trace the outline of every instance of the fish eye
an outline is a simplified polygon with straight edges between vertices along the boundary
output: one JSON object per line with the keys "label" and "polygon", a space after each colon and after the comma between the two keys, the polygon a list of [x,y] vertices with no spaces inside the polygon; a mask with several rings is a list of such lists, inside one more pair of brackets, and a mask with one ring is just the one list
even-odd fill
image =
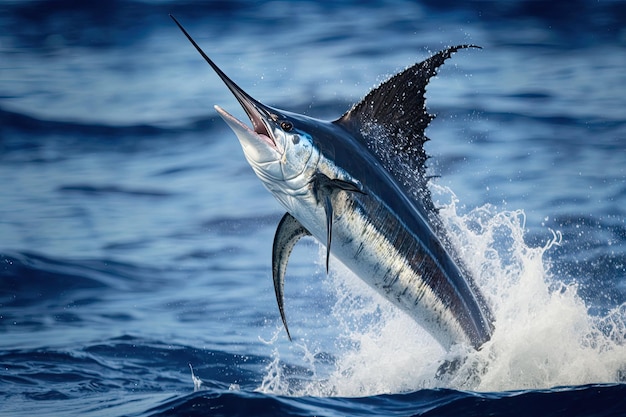
{"label": "fish eye", "polygon": [[291,122],[287,121],[283,121],[280,123],[280,127],[285,131],[288,132],[292,130],[293,129],[293,125]]}

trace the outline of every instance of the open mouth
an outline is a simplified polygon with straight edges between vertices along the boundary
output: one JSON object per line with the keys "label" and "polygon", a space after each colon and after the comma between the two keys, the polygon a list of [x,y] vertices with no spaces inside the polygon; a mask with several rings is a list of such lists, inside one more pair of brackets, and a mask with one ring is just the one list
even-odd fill
{"label": "open mouth", "polygon": [[255,136],[278,152],[278,149],[276,143],[273,139],[268,130],[263,119],[259,116],[253,115],[254,116],[249,116],[254,129],[250,129],[248,125],[236,118],[219,106],[215,105],[216,110],[232,128],[255,134]]}
{"label": "open mouth", "polygon": [[[271,133],[270,132],[271,130],[267,124],[266,119],[262,117],[261,112],[266,112],[265,109],[261,110],[255,105],[256,101],[249,96],[235,85],[233,89],[228,83],[226,83],[234,94],[237,99],[248,116],[251,122],[254,132],[276,149],[276,144]],[[271,119],[271,113],[266,116]]]}

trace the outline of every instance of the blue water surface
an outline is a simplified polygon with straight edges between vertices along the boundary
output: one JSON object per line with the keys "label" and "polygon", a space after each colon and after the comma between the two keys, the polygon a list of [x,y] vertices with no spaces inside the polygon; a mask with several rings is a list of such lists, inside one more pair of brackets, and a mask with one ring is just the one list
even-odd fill
{"label": "blue water surface", "polygon": [[[435,416],[615,416],[626,415],[626,15],[626,2],[462,1],[381,2],[131,1],[91,2],[52,0],[48,1],[0,1],[0,389],[0,415],[158,416],[162,415]],[[441,192],[437,199],[460,247],[499,318],[494,340],[479,353],[470,353],[457,374],[440,377],[439,366],[455,362],[411,322],[373,295],[334,261],[327,278],[319,245],[311,240],[298,244],[289,265],[286,301],[294,343],[287,341],[276,306],[270,272],[272,236],[283,211],[246,164],[238,142],[211,106],[219,104],[240,119],[247,120],[240,106],[170,20],[173,13],[221,68],[254,97],[270,105],[324,119],[336,119],[385,78],[447,46],[471,43],[483,47],[455,53],[428,87],[428,107],[437,117],[428,130],[429,167]]]}

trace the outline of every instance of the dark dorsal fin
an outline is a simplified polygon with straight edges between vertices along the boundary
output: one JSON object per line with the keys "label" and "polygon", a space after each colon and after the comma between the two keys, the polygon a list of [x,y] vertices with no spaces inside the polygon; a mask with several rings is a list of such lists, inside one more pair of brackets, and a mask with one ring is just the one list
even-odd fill
{"label": "dark dorsal fin", "polygon": [[425,102],[426,87],[430,79],[437,73],[437,69],[455,52],[462,48],[479,47],[474,45],[459,45],[441,51],[424,61],[414,65],[395,75],[373,90],[360,102],[335,122],[349,131],[363,143],[406,190],[420,202],[425,214],[431,213],[435,210],[428,188],[428,179],[425,174],[427,155],[423,146],[428,139],[425,134],[425,130],[434,116],[427,112]]}

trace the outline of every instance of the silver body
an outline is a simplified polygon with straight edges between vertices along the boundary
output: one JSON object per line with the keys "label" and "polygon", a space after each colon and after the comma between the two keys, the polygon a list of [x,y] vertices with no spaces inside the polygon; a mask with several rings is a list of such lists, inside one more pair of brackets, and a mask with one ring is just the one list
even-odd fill
{"label": "silver body", "polygon": [[[429,263],[431,268],[440,268],[433,261],[431,255],[427,253],[418,237],[408,229],[406,225],[373,191],[366,188],[364,194],[338,192],[332,197],[335,216],[333,224],[332,254],[366,283],[411,316],[447,349],[454,343],[471,342],[463,330],[460,320],[449,307],[451,300],[446,300],[432,290],[431,285],[424,280],[427,271],[424,264]],[[274,192],[275,196],[292,215],[315,237],[321,242],[326,241],[325,211],[323,207],[315,202],[315,197],[309,192],[284,198],[281,192]],[[299,177],[299,183],[304,184],[316,170],[332,173],[342,171],[331,161],[321,155],[315,167],[313,163]],[[294,190],[281,190],[290,194]]]}
{"label": "silver body", "polygon": [[[278,227],[274,243],[273,264],[274,285],[281,315],[286,328],[283,304],[283,284],[289,254],[299,237],[311,235],[327,246],[327,250],[364,281],[416,320],[446,348],[456,343],[468,343],[477,349],[491,337],[492,329],[490,311],[477,288],[448,243],[426,189],[427,179],[423,176],[426,157],[422,146],[425,141],[424,130],[432,118],[424,109],[424,92],[427,83],[445,59],[462,46],[447,49],[397,75],[368,94],[363,101],[335,122],[328,122],[272,108],[253,99],[224,74],[206,55],[181,26],[175,22],[235,96],[250,118],[251,128],[216,105],[217,111],[237,135],[246,158],[256,174],[287,211]],[[416,192],[410,183],[414,178],[420,185]],[[418,175],[403,175],[414,166]]]}

